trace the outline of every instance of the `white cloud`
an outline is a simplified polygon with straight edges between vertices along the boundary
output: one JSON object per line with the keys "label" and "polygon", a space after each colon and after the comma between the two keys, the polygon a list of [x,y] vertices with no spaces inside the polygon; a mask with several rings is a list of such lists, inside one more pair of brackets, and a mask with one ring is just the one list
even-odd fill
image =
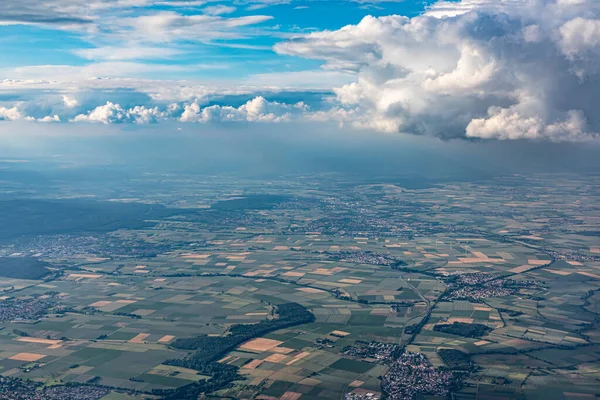
{"label": "white cloud", "polygon": [[78,106],[79,106],[79,104],[78,100],[67,95],[63,95],[62,98],[63,104],[64,102],[65,107],[70,108],[74,108]]}
{"label": "white cloud", "polygon": [[27,121],[48,122],[60,122],[60,118],[58,115],[46,116],[39,118],[32,117],[27,115],[21,110],[20,105],[9,108],[0,106],[0,121],[12,121],[23,120]]}
{"label": "white cloud", "polygon": [[[98,80],[101,78],[130,78],[135,76],[138,80],[146,74],[159,73],[176,73],[180,74],[186,72],[195,67],[201,68],[206,66],[187,66],[156,64],[147,64],[127,61],[117,62],[109,61],[111,62],[100,62],[81,66],[61,65],[42,65],[24,66],[12,68],[0,68],[0,79],[4,79],[3,84],[22,84],[24,81],[33,84],[65,82],[71,82],[89,80]],[[85,86],[87,83],[81,83]]]}
{"label": "white cloud", "polygon": [[46,0],[42,1],[36,0],[21,0],[17,1],[7,0],[0,2],[0,24],[29,24],[51,26],[63,29],[79,30],[86,26],[94,25],[106,12],[126,12],[138,8],[149,7],[155,5],[176,8],[196,7],[204,5],[208,1],[190,0],[173,1],[169,0]]}
{"label": "white cloud", "polygon": [[366,17],[357,25],[349,25],[338,30],[314,32],[277,44],[274,49],[279,53],[324,61],[323,68],[336,71],[351,71],[356,73],[355,81],[338,87],[334,91],[343,107],[327,115],[346,115],[354,125],[390,132],[405,132],[450,137],[473,137],[509,139],[528,138],[559,140],[580,140],[598,137],[600,126],[598,107],[600,103],[600,2],[593,0],[464,0],[456,2],[437,2],[422,15],[410,18],[400,16]]}
{"label": "white cloud", "polygon": [[20,111],[15,107],[10,108],[2,107],[0,105],[0,121],[8,121],[17,120],[22,118],[22,115]]}
{"label": "white cloud", "polygon": [[237,10],[236,7],[223,5],[224,4],[220,4],[220,5],[209,6],[202,9],[202,10],[205,14],[212,15],[218,15],[229,14],[234,12]]}
{"label": "white cloud", "polygon": [[157,107],[151,108],[147,108],[143,106],[138,106],[129,109],[125,109],[120,105],[108,101],[105,105],[99,106],[90,111],[86,114],[80,114],[73,118],[73,122],[91,122],[107,124],[133,122],[133,123],[144,124],[157,122],[165,117],[164,113],[159,111]]}
{"label": "white cloud", "polygon": [[[128,108],[116,103],[110,102],[96,107],[87,112],[76,115],[71,121],[76,122],[86,122],[108,124],[129,123],[144,124],[155,123],[167,120],[177,120],[181,122],[217,123],[224,122],[283,122],[300,119],[309,113],[309,109],[307,105],[301,102],[293,104],[282,103],[274,101],[272,103],[259,95],[238,107],[223,105],[215,105],[202,107],[198,102],[185,103],[181,105],[173,103],[162,108],[156,107],[137,106]],[[13,113],[18,112],[16,109],[7,111]],[[61,120],[56,115],[53,120]],[[44,119],[50,120],[50,117]]]}
{"label": "white cloud", "polygon": [[111,123],[115,123],[122,122],[129,118],[128,114],[119,104],[115,104],[111,102],[107,102],[105,105],[99,106],[94,109],[88,113],[84,115],[84,114],[77,115],[73,120],[76,122],[98,122],[106,124]]}
{"label": "white cloud", "polygon": [[[240,81],[246,86],[261,86],[267,88],[272,88],[277,90],[286,89],[330,90],[333,86],[346,84],[350,82],[355,78],[354,74],[341,71],[311,70],[303,71],[276,72],[268,73],[262,73],[254,74]],[[235,85],[236,82],[231,82]]]}
{"label": "white cloud", "polygon": [[497,108],[490,108],[488,118],[472,119],[466,129],[466,137],[491,138],[504,140],[507,139],[530,139],[549,138],[555,141],[580,141],[593,139],[593,136],[585,132],[586,122],[582,112],[575,110],[569,111],[564,119],[555,122],[551,124],[545,124],[541,118],[533,116],[525,117],[513,110]]}
{"label": "white cloud", "polygon": [[37,119],[33,117],[29,117],[23,118],[28,121],[47,122],[61,122],[60,118],[58,115],[54,115],[52,116],[47,116],[40,118]]}
{"label": "white cloud", "polygon": [[571,58],[583,55],[585,52],[590,51],[600,52],[600,19],[591,19],[578,17],[564,23],[560,28],[560,42],[561,48],[564,54]]}
{"label": "white cloud", "polygon": [[158,47],[136,46],[129,46],[127,47],[101,47],[95,48],[74,50],[73,52],[80,57],[91,60],[111,61],[130,60],[153,59],[163,59],[168,58],[185,53],[181,50],[173,48]]}
{"label": "white cloud", "polygon": [[213,40],[226,40],[245,38],[244,32],[239,32],[239,28],[258,24],[270,20],[272,16],[262,15],[255,15],[227,18],[219,16],[205,15],[184,15],[174,12],[168,11],[147,15],[118,19],[112,28],[113,34],[122,39],[161,43],[179,40],[187,40],[201,42],[209,42]]}
{"label": "white cloud", "polygon": [[239,107],[223,106],[215,105],[202,108],[196,103],[192,103],[184,105],[184,110],[180,118],[181,122],[239,122],[243,121],[252,122],[279,122],[288,121],[293,117],[307,111],[308,107],[303,103],[297,103],[293,105],[276,102],[269,102],[265,98],[258,96]]}

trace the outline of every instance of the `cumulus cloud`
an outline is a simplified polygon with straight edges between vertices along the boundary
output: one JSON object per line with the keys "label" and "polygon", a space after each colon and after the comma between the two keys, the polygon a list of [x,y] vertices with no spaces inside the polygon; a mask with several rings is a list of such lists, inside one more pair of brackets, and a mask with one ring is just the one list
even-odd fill
{"label": "cumulus cloud", "polygon": [[27,121],[46,122],[61,122],[61,120],[59,116],[57,115],[54,115],[50,116],[46,116],[41,118],[37,118],[29,116],[24,118]]}
{"label": "cumulus cloud", "polygon": [[280,122],[287,121],[308,109],[306,105],[300,102],[292,105],[283,103],[267,101],[264,97],[258,96],[239,107],[214,105],[201,108],[198,103],[192,103],[184,105],[184,110],[180,118],[181,122],[239,122],[243,121],[252,122]]}
{"label": "cumulus cloud", "polygon": [[10,108],[4,107],[0,107],[0,121],[8,121],[17,120],[22,118],[22,114],[21,113],[17,108],[16,106]]}
{"label": "cumulus cloud", "polygon": [[346,114],[355,125],[390,132],[404,132],[449,137],[516,139],[520,138],[549,139],[558,141],[597,138],[600,131],[600,117],[598,111],[600,100],[600,2],[593,0],[463,0],[456,2],[439,2],[431,6],[424,14],[411,18],[401,16],[365,17],[358,25],[350,25],[338,30],[314,32],[276,45],[274,50],[282,54],[322,60],[324,69],[356,72],[356,81],[336,88],[335,93],[345,112],[328,112],[329,116]]}
{"label": "cumulus cloud", "polygon": [[67,95],[63,95],[62,98],[63,104],[64,102],[65,107],[70,108],[74,108],[78,106],[79,104],[78,100]]}
{"label": "cumulus cloud", "polygon": [[137,106],[129,108],[109,101],[102,105],[98,106],[86,113],[79,114],[72,119],[73,122],[86,122],[108,124],[129,123],[144,124],[155,123],[167,120],[176,120],[183,122],[217,123],[222,122],[280,122],[289,121],[296,118],[300,119],[308,110],[308,106],[302,102],[292,104],[282,103],[274,101],[270,102],[260,95],[237,107],[222,105],[214,105],[202,107],[198,101],[180,104],[172,103],[162,108],[156,107]]}
{"label": "cumulus cloud", "polygon": [[46,116],[38,118],[31,116],[27,115],[23,112],[19,106],[14,106],[10,108],[0,106],[0,121],[11,121],[22,120],[34,122],[60,122],[60,117],[57,115]]}
{"label": "cumulus cloud", "polygon": [[131,122],[141,124],[153,123],[164,118],[165,114],[158,109],[158,107],[150,108],[139,106],[127,109],[123,108],[121,105],[113,103],[109,101],[105,104],[97,107],[85,114],[80,114],[73,118],[73,122],[88,122],[108,124],[119,123],[124,123]]}

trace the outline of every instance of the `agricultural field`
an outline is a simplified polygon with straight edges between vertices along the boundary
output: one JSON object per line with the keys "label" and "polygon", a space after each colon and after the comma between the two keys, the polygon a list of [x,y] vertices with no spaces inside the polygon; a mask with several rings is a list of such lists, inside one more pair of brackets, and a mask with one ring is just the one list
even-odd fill
{"label": "agricultural field", "polygon": [[[392,399],[445,398],[452,393],[460,399],[539,399],[590,399],[600,393],[600,176],[509,176],[480,183],[449,182],[409,189],[398,183],[365,184],[323,176],[291,176],[270,181],[172,175],[152,190],[147,189],[158,178],[148,173],[132,184],[107,187],[70,187],[62,181],[31,198],[28,218],[6,220],[19,229],[3,228],[0,246],[0,388],[51,394],[63,390],[81,390],[80,398],[127,399],[194,399],[207,394],[219,398],[280,400],[375,399],[385,395]],[[7,200],[6,207],[23,207]],[[65,218],[73,208],[76,217]],[[407,384],[412,390],[397,390]]]}

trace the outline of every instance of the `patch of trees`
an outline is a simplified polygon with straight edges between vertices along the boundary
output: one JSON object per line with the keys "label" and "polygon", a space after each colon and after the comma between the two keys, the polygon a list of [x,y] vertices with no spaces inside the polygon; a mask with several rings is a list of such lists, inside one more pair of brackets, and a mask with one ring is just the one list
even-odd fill
{"label": "patch of trees", "polygon": [[509,309],[503,308],[497,308],[497,311],[502,312],[507,314],[511,317],[517,317],[523,315],[524,313],[520,311],[516,310]]}
{"label": "patch of trees", "polygon": [[404,332],[407,334],[411,335],[416,333],[420,330],[420,326],[419,324],[415,324],[413,325],[409,325],[404,328]]}
{"label": "patch of trees", "polygon": [[58,200],[15,199],[11,200],[0,201],[0,207],[3,211],[0,215],[0,239],[8,239],[22,236],[58,234],[65,233],[71,234],[82,232],[108,232],[123,228],[138,229],[154,226],[153,220],[180,214],[187,214],[192,212],[187,210],[171,209],[160,205],[136,203],[124,203],[103,201],[73,200]]}
{"label": "patch of trees", "polygon": [[467,371],[472,370],[474,366],[469,355],[459,350],[453,349],[438,349],[438,354],[442,360],[450,369],[457,370],[462,370]]}
{"label": "patch of trees", "polygon": [[142,317],[140,315],[132,313],[118,312],[114,312],[113,315],[131,317],[129,318],[136,319],[141,319]]}
{"label": "patch of trees", "polygon": [[454,335],[461,336],[469,338],[478,338],[488,333],[492,328],[482,324],[476,324],[478,323],[471,324],[459,322],[455,322],[452,324],[439,324],[434,326],[433,330],[436,331]]}
{"label": "patch of trees", "polygon": [[229,331],[229,335],[220,337],[202,335],[192,338],[184,338],[175,340],[171,346],[177,349],[195,351],[184,358],[167,360],[164,364],[194,369],[200,374],[212,376],[211,378],[190,384],[174,390],[159,390],[152,392],[168,400],[176,400],[196,399],[200,393],[209,393],[226,387],[238,378],[238,367],[215,362],[220,358],[241,344],[253,338],[263,336],[267,333],[297,325],[314,322],[315,318],[313,314],[300,304],[294,303],[286,303],[278,305],[278,312],[279,318],[272,320],[265,320],[255,324],[237,324],[232,326]]}
{"label": "patch of trees", "polygon": [[397,260],[394,264],[390,265],[393,270],[401,270],[405,271],[407,270],[403,268],[409,265],[404,261],[401,260]]}
{"label": "patch of trees", "polygon": [[240,344],[253,338],[262,336],[273,331],[289,327],[314,321],[314,315],[301,305],[296,303],[285,303],[278,306],[278,312],[279,318],[271,320],[264,320],[255,324],[237,324],[230,327],[229,335],[221,337],[202,335],[192,338],[184,338],[178,339],[172,343],[172,347],[183,350],[197,350],[190,358],[182,360],[175,360],[178,362],[184,362],[187,364],[186,368],[194,368],[197,359],[201,363],[208,359],[213,359],[223,354],[232,350]]}
{"label": "patch of trees", "polygon": [[50,274],[50,270],[46,268],[50,265],[33,257],[0,257],[0,277],[19,279],[39,280]]}
{"label": "patch of trees", "polygon": [[211,376],[208,380],[203,380],[174,389],[170,390],[153,390],[152,394],[160,396],[164,400],[194,400],[198,399],[199,395],[203,393],[211,393],[227,387],[235,380],[239,378],[237,367],[225,364],[221,364],[216,362],[211,362],[201,367],[198,373]]}

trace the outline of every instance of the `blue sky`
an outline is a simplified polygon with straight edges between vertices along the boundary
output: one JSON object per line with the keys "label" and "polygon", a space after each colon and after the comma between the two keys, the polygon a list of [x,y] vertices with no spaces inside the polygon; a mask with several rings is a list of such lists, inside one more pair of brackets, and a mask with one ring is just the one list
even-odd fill
{"label": "blue sky", "polygon": [[[155,79],[191,79],[214,80],[244,77],[259,73],[316,70],[322,62],[277,54],[273,50],[273,45],[292,36],[322,30],[336,30],[346,25],[358,23],[365,15],[381,16],[395,14],[414,16],[422,12],[426,5],[424,1],[367,1],[337,0],[244,1],[228,0],[204,1],[124,1],[122,6],[93,6],[94,0],[86,7],[86,1],[74,9],[73,16],[81,16],[80,12],[90,20],[89,24],[65,26],[61,23],[19,24],[15,21],[0,26],[0,51],[3,55],[1,67],[17,67],[42,65],[83,66],[105,61],[125,61],[151,65],[150,69],[137,71],[134,76]],[[185,22],[183,18],[203,16],[212,27],[204,30],[201,21],[187,32],[175,32]],[[155,32],[145,32],[143,18],[156,18]],[[176,15],[183,19],[170,26],[160,24],[159,18],[167,19]],[[160,65],[174,68],[161,70]]]}
{"label": "blue sky", "polygon": [[151,124],[166,121],[202,124],[261,123],[321,123],[376,133],[429,135],[442,138],[573,141],[596,140],[600,135],[600,3],[596,0],[389,0],[23,0],[0,2],[0,121]]}

